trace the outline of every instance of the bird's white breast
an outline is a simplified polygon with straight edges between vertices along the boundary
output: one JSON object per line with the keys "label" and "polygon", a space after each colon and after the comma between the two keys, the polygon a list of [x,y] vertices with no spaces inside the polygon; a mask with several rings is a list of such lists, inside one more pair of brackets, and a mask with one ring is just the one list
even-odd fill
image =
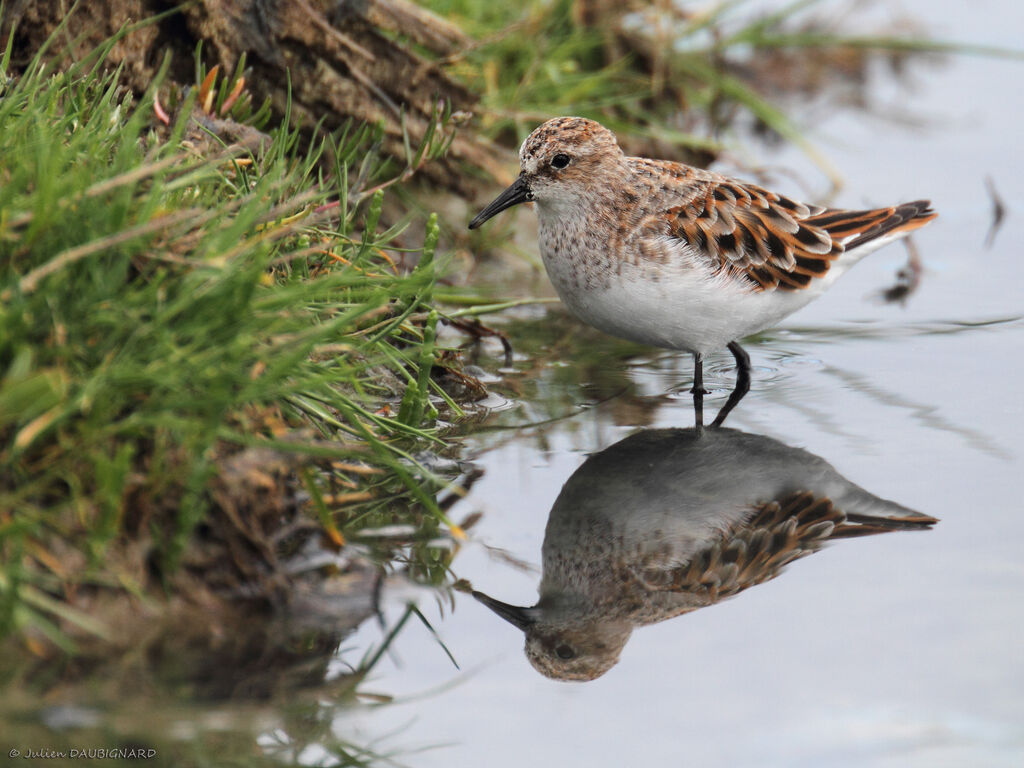
{"label": "bird's white breast", "polygon": [[729,342],[770,327],[817,296],[821,290],[758,292],[736,279],[712,271],[709,266],[685,252],[683,244],[670,246],[677,251],[664,260],[653,260],[631,253],[609,253],[608,242],[584,237],[566,238],[563,233],[545,235],[545,221],[541,222],[541,253],[549,276],[563,302],[576,317],[610,334],[649,345],[706,354],[724,348]]}

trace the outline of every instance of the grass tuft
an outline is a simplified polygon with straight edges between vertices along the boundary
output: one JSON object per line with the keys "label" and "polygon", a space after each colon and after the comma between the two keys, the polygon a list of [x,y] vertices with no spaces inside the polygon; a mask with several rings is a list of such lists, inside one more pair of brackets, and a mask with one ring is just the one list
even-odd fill
{"label": "grass tuft", "polygon": [[[94,64],[51,73],[39,60],[17,78],[5,68],[0,75],[0,575],[0,637],[30,628],[56,639],[58,622],[101,634],[101,628],[75,611],[72,598],[90,585],[152,577],[166,584],[181,563],[197,526],[208,523],[217,505],[212,489],[224,481],[225,467],[247,450],[268,450],[304,463],[294,487],[305,486],[310,514],[335,542],[344,542],[345,504],[327,514],[323,496],[345,487],[354,499],[407,497],[406,508],[447,524],[431,490],[442,481],[411,458],[410,440],[438,441],[424,421],[438,413],[429,396],[437,314],[431,310],[438,226],[429,227],[419,269],[403,273],[386,252],[402,228],[378,231],[384,191],[445,151],[451,139],[443,111],[421,146],[410,146],[404,168],[377,157],[380,131],[364,124],[316,137],[304,151],[288,122],[257,141],[233,144],[219,129],[226,114],[262,120],[244,95],[241,68],[217,87],[217,71],[201,72],[203,85],[172,101],[178,118],[154,106],[159,80],[138,100],[118,84],[118,73]],[[121,558],[128,539],[141,542],[134,560]],[[397,418],[379,406],[401,400]]]}

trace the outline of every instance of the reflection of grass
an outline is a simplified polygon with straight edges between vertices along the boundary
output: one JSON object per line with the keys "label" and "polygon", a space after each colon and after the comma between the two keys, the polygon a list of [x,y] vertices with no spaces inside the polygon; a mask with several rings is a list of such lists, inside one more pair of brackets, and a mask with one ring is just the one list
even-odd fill
{"label": "reflection of grass", "polygon": [[[407,606],[395,623],[381,633],[379,641],[362,649],[347,642],[338,650],[339,638],[328,629],[322,639],[315,634],[297,635],[289,641],[290,656],[269,645],[262,660],[217,655],[220,649],[180,649],[177,654],[104,665],[100,676],[61,688],[61,702],[85,702],[67,707],[30,695],[26,689],[8,686],[0,710],[0,741],[5,749],[40,745],[57,752],[135,747],[156,752],[146,763],[161,766],[270,766],[310,764],[310,756],[321,754],[328,765],[392,765],[406,762],[409,746],[397,742],[398,733],[379,733],[369,736],[349,724],[394,699],[376,689],[370,680],[398,637],[411,626],[410,619],[418,618],[436,638],[433,628],[415,606]],[[210,700],[194,696],[189,687],[174,683],[174,670],[182,666],[208,664],[212,653],[219,664],[229,668],[235,664],[259,676],[275,694],[268,698],[243,692],[226,700]],[[138,760],[103,758],[108,765],[137,764]],[[344,668],[340,673],[327,675],[328,665]],[[64,720],[75,726],[59,728],[50,725]],[[439,652],[452,656],[438,639]],[[156,666],[171,677],[165,682]]]}
{"label": "reflection of grass", "polygon": [[[72,608],[76,598],[101,585],[142,593],[152,577],[169,585],[196,528],[216,522],[214,499],[230,499],[250,528],[271,525],[297,494],[290,474],[297,469],[325,529],[341,541],[323,499],[398,497],[438,525],[448,525],[432,494],[435,475],[410,456],[410,440],[440,441],[420,425],[435,410],[427,396],[442,395],[427,375],[434,355],[430,307],[436,269],[431,257],[438,230],[432,219],[418,269],[402,273],[386,250],[402,228],[378,232],[383,190],[397,176],[444,150],[448,139],[437,133],[409,151],[409,168],[390,172],[373,155],[375,132],[366,126],[318,140],[303,154],[287,125],[259,144],[230,147],[189,121],[193,101],[186,102],[161,139],[150,93],[135,101],[103,67],[102,53],[55,73],[37,60],[21,77],[10,77],[7,56],[0,63],[0,474],[0,635],[32,628],[62,643],[54,618],[100,633],[98,621]],[[279,469],[243,459],[247,450],[275,455]],[[230,481],[250,491],[245,500],[224,484]],[[394,416],[378,408],[386,400],[395,401]],[[337,172],[331,180],[323,176],[325,162]],[[182,150],[185,138],[197,151]]]}
{"label": "reflection of grass", "polygon": [[[379,737],[369,744],[362,744],[340,737],[337,732],[345,716],[369,707],[391,704],[393,696],[370,691],[364,685],[410,620],[415,617],[426,627],[442,650],[454,664],[455,660],[430,623],[415,605],[409,603],[396,623],[388,629],[379,644],[364,651],[360,660],[343,674],[311,692],[308,703],[304,705],[285,707],[286,721],[282,727],[264,735],[259,741],[264,751],[275,758],[296,762],[299,756],[308,751],[322,754],[327,764],[348,766],[377,765],[395,765],[396,753],[385,751],[388,736]],[[344,662],[347,651],[341,651],[336,661]]]}

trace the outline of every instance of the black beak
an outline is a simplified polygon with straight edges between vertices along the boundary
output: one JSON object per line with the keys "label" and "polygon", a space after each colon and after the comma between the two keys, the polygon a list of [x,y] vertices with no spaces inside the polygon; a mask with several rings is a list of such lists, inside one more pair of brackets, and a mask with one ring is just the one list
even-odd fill
{"label": "black beak", "polygon": [[520,175],[513,184],[505,190],[470,222],[469,229],[475,229],[500,212],[515,205],[532,200],[533,195],[523,175]]}
{"label": "black beak", "polygon": [[536,621],[533,608],[519,607],[510,605],[497,600],[483,593],[474,590],[472,593],[473,597],[485,605],[502,618],[524,631]]}

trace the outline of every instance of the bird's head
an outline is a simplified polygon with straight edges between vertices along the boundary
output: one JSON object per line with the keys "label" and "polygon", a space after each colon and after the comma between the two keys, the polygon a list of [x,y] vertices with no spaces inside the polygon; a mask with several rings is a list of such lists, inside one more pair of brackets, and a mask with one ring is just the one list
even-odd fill
{"label": "bird's head", "polygon": [[523,631],[525,636],[525,655],[537,671],[549,678],[570,681],[589,681],[601,676],[617,663],[621,652],[632,632],[632,625],[626,620],[603,620],[597,617],[580,616],[564,610],[546,610],[540,606],[526,607],[513,606],[476,591],[472,595],[499,616]]}
{"label": "bird's head", "polygon": [[473,230],[498,213],[519,203],[535,201],[542,207],[581,206],[614,183],[624,156],[613,133],[594,120],[578,117],[560,117],[547,121],[533,131],[522,144],[519,152],[521,173],[514,183],[504,191],[470,222],[469,228]]}

